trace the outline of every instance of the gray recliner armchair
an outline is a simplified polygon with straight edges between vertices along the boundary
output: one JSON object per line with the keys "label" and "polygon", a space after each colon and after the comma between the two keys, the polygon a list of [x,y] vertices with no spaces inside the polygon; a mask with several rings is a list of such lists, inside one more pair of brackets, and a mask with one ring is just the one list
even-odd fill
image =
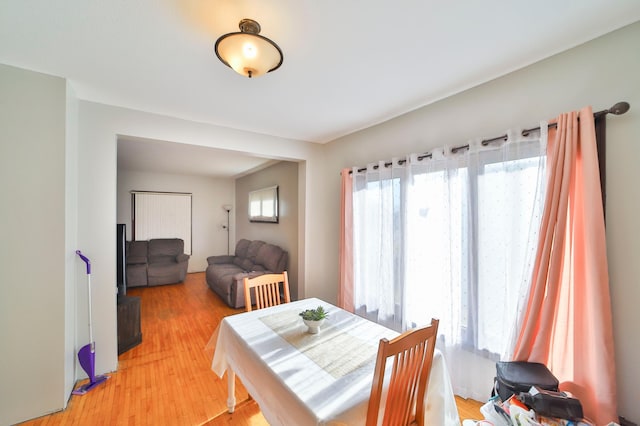
{"label": "gray recliner armchair", "polygon": [[185,280],[190,256],[184,253],[184,241],[180,239],[152,239],[148,241],[132,241],[127,243],[126,267],[127,287],[151,286],[178,283]]}

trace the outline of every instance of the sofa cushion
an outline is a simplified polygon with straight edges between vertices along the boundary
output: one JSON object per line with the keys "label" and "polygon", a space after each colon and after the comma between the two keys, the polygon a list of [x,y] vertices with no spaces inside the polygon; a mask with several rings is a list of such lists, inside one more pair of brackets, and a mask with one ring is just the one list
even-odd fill
{"label": "sofa cushion", "polygon": [[233,263],[245,271],[249,271],[253,270],[253,266],[254,266],[253,262],[249,259],[245,258],[235,258]]}
{"label": "sofa cushion", "polygon": [[250,244],[248,249],[246,258],[247,258],[253,262],[251,263],[260,263],[256,261],[256,257],[260,248],[261,247],[266,243],[264,242],[259,240],[255,240],[250,243]]}
{"label": "sofa cushion", "polygon": [[145,264],[147,263],[147,259],[146,255],[144,256],[134,256],[128,255],[126,258],[126,264],[129,265]]}
{"label": "sofa cushion", "polygon": [[235,275],[245,272],[241,268],[234,264],[230,263],[228,264],[216,264],[207,268],[206,273],[206,279],[209,287],[221,296],[228,302],[228,297],[230,293],[231,285]]}
{"label": "sofa cushion", "polygon": [[239,240],[236,246],[235,252],[235,256],[238,257],[243,258],[247,258],[247,251],[251,241],[250,241],[246,239],[243,239]]}
{"label": "sofa cushion", "polygon": [[176,267],[177,263],[174,261],[166,262],[150,263],[148,266],[148,276],[147,278],[149,286],[178,283],[184,280],[184,275],[182,270]]}
{"label": "sofa cushion", "polygon": [[259,264],[265,267],[265,269],[270,271],[279,273],[284,270],[286,261],[283,264],[283,257],[286,253],[280,247],[270,244],[263,244],[260,248],[257,254],[255,263]]}
{"label": "sofa cushion", "polygon": [[128,264],[126,268],[126,277],[127,281],[126,284],[127,288],[131,287],[148,286],[147,277],[147,263],[141,263],[139,264]]}
{"label": "sofa cushion", "polygon": [[154,264],[170,265],[174,265],[177,263],[176,256],[164,255],[157,255],[155,256],[149,256],[149,265]]}
{"label": "sofa cushion", "polygon": [[157,256],[159,257],[164,256],[173,256],[174,260],[178,254],[184,253],[184,241],[181,239],[174,238],[170,239],[150,239],[148,249],[148,254],[150,258]]}
{"label": "sofa cushion", "polygon": [[[137,258],[141,258],[141,257],[145,259],[144,263],[146,263],[146,259],[148,250],[148,241],[132,241],[128,242],[127,247],[127,257]],[[140,263],[139,261],[135,263]]]}

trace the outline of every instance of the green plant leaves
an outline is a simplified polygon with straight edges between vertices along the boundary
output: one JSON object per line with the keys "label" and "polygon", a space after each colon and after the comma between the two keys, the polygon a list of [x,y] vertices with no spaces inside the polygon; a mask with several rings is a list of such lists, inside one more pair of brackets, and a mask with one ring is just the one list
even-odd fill
{"label": "green plant leaves", "polygon": [[312,309],[308,309],[299,313],[299,314],[303,319],[308,320],[317,321],[326,318],[328,315],[327,311],[321,306],[316,307],[318,308]]}

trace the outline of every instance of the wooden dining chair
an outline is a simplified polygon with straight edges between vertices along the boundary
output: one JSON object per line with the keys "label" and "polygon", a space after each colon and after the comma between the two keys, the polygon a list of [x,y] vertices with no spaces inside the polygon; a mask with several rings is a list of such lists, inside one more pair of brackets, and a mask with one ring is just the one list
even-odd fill
{"label": "wooden dining chair", "polygon": [[[290,296],[287,271],[279,274],[266,274],[251,278],[244,278],[245,300],[246,312],[252,311],[252,302],[251,291],[253,288],[256,309],[260,309],[281,304],[290,302]],[[282,283],[282,295],[280,289],[280,283]]]}
{"label": "wooden dining chair", "polygon": [[393,368],[388,381],[387,391],[383,407],[383,426],[402,426],[413,425],[424,426],[424,403],[435,347],[439,320],[433,318],[429,326],[408,331],[390,341],[385,338],[380,340],[367,414],[366,426],[377,426],[382,401],[386,367],[388,359],[393,358]]}

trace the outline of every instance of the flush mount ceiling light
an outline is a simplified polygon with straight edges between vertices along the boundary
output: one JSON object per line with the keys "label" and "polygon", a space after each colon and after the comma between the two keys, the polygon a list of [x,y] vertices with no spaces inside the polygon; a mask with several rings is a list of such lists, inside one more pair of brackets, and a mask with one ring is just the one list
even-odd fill
{"label": "flush mount ceiling light", "polygon": [[261,76],[280,67],[283,61],[283,55],[281,49],[271,40],[263,36],[259,35],[261,28],[257,21],[250,19],[242,19],[239,24],[240,32],[236,32],[223,35],[215,42],[215,52],[219,59],[226,65],[230,67],[240,74],[249,78]]}

